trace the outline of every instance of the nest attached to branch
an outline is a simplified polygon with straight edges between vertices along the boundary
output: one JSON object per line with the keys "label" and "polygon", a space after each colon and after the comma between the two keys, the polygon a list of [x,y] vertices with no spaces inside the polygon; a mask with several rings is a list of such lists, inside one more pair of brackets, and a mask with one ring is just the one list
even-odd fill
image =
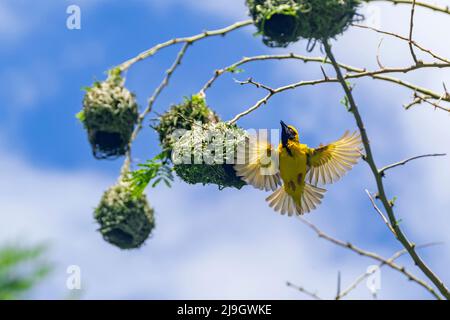
{"label": "nest attached to branch", "polygon": [[172,160],[175,164],[174,169],[176,173],[181,179],[190,184],[213,184],[218,185],[220,190],[227,187],[241,188],[246,184],[241,178],[237,176],[233,166],[236,160],[238,152],[244,150],[247,139],[247,135],[245,131],[234,125],[230,125],[223,122],[219,122],[195,126],[174,143],[173,149]]}
{"label": "nest attached to branch", "polygon": [[95,218],[100,225],[99,230],[106,241],[122,249],[134,249],[140,247],[150,235],[155,226],[154,217],[154,211],[150,206],[145,195],[141,195],[136,198],[126,184],[122,182],[107,190],[104,194],[98,206],[95,210]]}
{"label": "nest attached to branch", "polygon": [[121,76],[119,71],[114,70],[109,73],[107,80],[102,82],[95,82],[92,87],[87,88],[83,101],[83,107],[80,118],[86,128],[94,156],[98,159],[116,158],[125,154],[129,147],[129,142],[133,131],[138,119],[138,106],[134,96],[128,89],[124,87],[124,80]]}
{"label": "nest attached to branch", "polygon": [[301,38],[307,39],[313,44],[317,41],[323,41],[335,37],[344,32],[353,21],[355,21],[355,17],[360,17],[356,12],[362,0],[246,0],[250,13],[259,32],[263,37],[263,42],[270,47],[285,47],[292,42],[296,42]]}
{"label": "nest attached to branch", "polygon": [[164,151],[171,151],[175,140],[174,134],[176,130],[190,130],[195,123],[199,123],[203,124],[210,123],[216,123],[220,121],[218,115],[208,107],[203,96],[199,95],[194,95],[189,98],[185,98],[182,104],[173,105],[170,109],[159,117],[157,126],[152,127],[158,132],[161,145]]}

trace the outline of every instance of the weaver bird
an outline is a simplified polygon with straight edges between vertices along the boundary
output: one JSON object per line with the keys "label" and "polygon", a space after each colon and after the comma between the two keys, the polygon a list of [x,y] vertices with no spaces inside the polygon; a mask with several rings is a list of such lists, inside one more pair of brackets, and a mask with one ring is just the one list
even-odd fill
{"label": "weaver bird", "polygon": [[[317,184],[327,184],[336,182],[357,163],[362,151],[360,137],[358,133],[349,134],[348,131],[338,140],[327,145],[321,145],[316,148],[311,148],[304,144],[300,143],[299,134],[296,128],[280,121],[282,130],[281,142],[276,150],[271,144],[264,142],[250,143],[249,152],[249,161],[245,164],[238,164],[234,166],[237,173],[244,181],[258,189],[269,191],[274,191],[266,200],[275,211],[291,216],[295,214],[302,215],[316,209],[320,205],[326,191]],[[279,170],[272,170],[278,165]]]}

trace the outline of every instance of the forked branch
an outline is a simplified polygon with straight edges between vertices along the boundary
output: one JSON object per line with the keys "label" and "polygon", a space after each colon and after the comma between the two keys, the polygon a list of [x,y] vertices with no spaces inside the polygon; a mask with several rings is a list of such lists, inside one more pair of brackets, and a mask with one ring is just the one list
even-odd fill
{"label": "forked branch", "polygon": [[450,299],[450,292],[443,282],[428,266],[417,253],[415,249],[415,244],[409,241],[409,240],[403,232],[399,225],[391,202],[389,201],[385,191],[382,176],[377,168],[369,141],[368,135],[357,105],[350,88],[342,74],[341,70],[332,52],[331,46],[328,41],[324,41],[323,44],[328,57],[329,57],[334,68],[339,81],[345,93],[350,105],[350,111],[353,115],[360,132],[366,154],[364,158],[368,164],[374,176],[378,190],[378,197],[382,203],[389,219],[389,221],[396,235],[398,240],[403,246],[411,257],[416,265],[439,290],[446,299]]}

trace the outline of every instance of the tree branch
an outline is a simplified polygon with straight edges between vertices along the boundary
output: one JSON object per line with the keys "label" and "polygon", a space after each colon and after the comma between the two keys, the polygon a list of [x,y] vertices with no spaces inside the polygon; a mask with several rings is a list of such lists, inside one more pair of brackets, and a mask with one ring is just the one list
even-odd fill
{"label": "tree branch", "polygon": [[127,70],[136,63],[154,55],[160,50],[178,43],[190,43],[190,44],[208,37],[217,36],[223,36],[230,32],[235,30],[252,24],[254,22],[251,20],[247,20],[238,22],[224,28],[210,31],[205,31],[199,34],[188,37],[176,38],[170,40],[163,43],[158,44],[151,48],[124,62],[115,68],[119,68],[122,72]]}
{"label": "tree branch", "polygon": [[386,225],[393,234],[397,237],[396,233],[392,226],[384,214],[381,210],[376,204],[374,199],[371,193],[366,189],[365,191],[368,196],[371,203],[375,210],[380,216]]}
{"label": "tree branch", "polygon": [[368,257],[386,265],[395,270],[401,273],[406,276],[409,280],[414,282],[426,289],[429,292],[437,299],[442,299],[439,295],[431,286],[408,271],[407,271],[405,267],[398,265],[392,261],[372,252],[364,250],[353,245],[352,243],[343,241],[335,238],[327,234],[322,231],[316,226],[300,216],[297,216],[299,219],[301,221],[315,232],[319,237],[324,239],[334,244],[343,248],[348,249],[362,256]]}
{"label": "tree branch", "polygon": [[378,33],[391,36],[410,43],[418,49],[428,54],[436,59],[446,63],[450,63],[450,60],[441,56],[426,48],[420,44],[413,40],[398,34],[391,32],[378,29],[374,27],[356,24],[351,25],[358,28],[370,30],[375,32]]}
{"label": "tree branch", "polygon": [[446,299],[450,299],[450,293],[448,289],[442,281],[426,264],[417,253],[415,249],[415,244],[410,242],[401,229],[397,221],[392,205],[388,199],[385,192],[382,177],[379,173],[374,159],[370,145],[368,136],[362,119],[350,88],[349,87],[332,52],[331,47],[327,40],[323,42],[325,50],[333,65],[340,83],[344,90],[350,105],[350,111],[354,116],[355,120],[360,132],[366,154],[365,159],[371,169],[377,184],[378,191],[378,195],[389,218],[391,224],[399,241],[408,252],[414,262],[427,277],[439,290]]}
{"label": "tree branch", "polygon": [[[374,272],[365,272],[355,279],[346,289],[341,292],[341,294],[336,297],[336,301],[341,299],[347,295],[356,288],[359,284],[370,276]],[[401,250],[397,251],[394,255],[389,258],[388,261],[393,262],[408,252],[404,249]],[[420,249],[428,247],[439,244],[441,243],[428,243],[430,244],[418,245],[416,249]],[[382,268],[386,264],[382,262],[377,267]]]}
{"label": "tree branch", "polygon": [[418,159],[429,157],[437,157],[446,156],[446,154],[444,153],[437,153],[433,154],[428,154],[412,157],[396,163],[386,166],[379,170],[379,174],[383,177],[385,176],[385,172],[396,167],[405,165],[406,164],[411,161]]}
{"label": "tree branch", "polygon": [[295,285],[289,282],[286,283],[287,286],[295,289],[311,297],[316,300],[323,300],[322,298],[317,295],[317,294],[312,292],[308,290],[303,287]]}
{"label": "tree branch", "polygon": [[[424,2],[420,1],[416,1],[416,5],[425,8],[435,11],[443,13],[450,14],[450,8],[448,7],[442,7]],[[394,5],[401,4],[412,4],[413,0],[365,0],[363,1],[370,2],[376,2],[374,1],[380,2],[380,1],[393,3]]]}
{"label": "tree branch", "polygon": [[[373,71],[369,71],[344,64],[338,63],[340,67],[350,72],[356,72],[343,75],[344,79],[349,79],[367,77],[392,82],[418,92],[429,95],[432,99],[438,97],[446,101],[450,101],[450,97],[446,95],[441,95],[426,88],[423,88],[396,78],[382,75],[389,73],[407,73],[411,71],[423,68],[449,68],[450,64],[444,63],[424,63],[402,68],[386,68]],[[308,86],[327,83],[339,82],[338,78],[330,78],[324,74],[324,79],[306,81],[302,81],[274,89],[271,88],[267,95],[258,101],[252,106],[246,110],[236,115],[229,123],[234,124],[241,118],[256,110],[266,103],[275,95],[282,92],[304,86]],[[330,64],[332,63],[324,58],[300,56],[299,55],[290,54],[286,56],[258,56],[251,58],[246,58],[232,65],[240,65],[253,61],[275,59],[297,59],[306,62],[320,62]],[[203,88],[208,88],[214,83],[223,72],[217,71],[213,78],[211,78]],[[251,80],[254,83],[246,82],[238,82],[241,84],[257,84],[257,87],[265,88],[267,91],[268,86]],[[203,89],[199,92],[205,92]]]}
{"label": "tree branch", "polygon": [[419,62],[415,53],[414,50],[412,41],[414,24],[414,17],[416,2],[416,0],[412,0],[411,13],[410,21],[409,38],[408,40],[409,44],[410,51],[414,61],[417,64],[419,64]]}
{"label": "tree branch", "polygon": [[154,103],[161,93],[168,85],[171,77],[177,68],[180,64],[188,48],[191,44],[190,42],[186,42],[181,49],[171,67],[167,71],[165,76],[148,101],[148,104],[145,110],[140,114],[135,128],[131,136],[129,143],[128,150],[125,157],[124,163],[121,170],[122,175],[128,171],[131,164],[131,154],[132,144],[137,137],[139,133],[142,128],[144,119],[151,111]]}

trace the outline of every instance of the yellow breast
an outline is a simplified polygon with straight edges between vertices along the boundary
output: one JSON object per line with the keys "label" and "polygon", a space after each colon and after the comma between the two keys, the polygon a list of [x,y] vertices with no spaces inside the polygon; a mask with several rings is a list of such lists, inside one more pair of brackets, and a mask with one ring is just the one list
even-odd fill
{"label": "yellow breast", "polygon": [[284,183],[284,188],[287,193],[293,197],[296,202],[299,201],[304,189],[305,178],[307,167],[306,149],[300,143],[288,142],[288,149],[285,148],[280,144],[278,149],[280,157],[279,159],[280,173],[282,179]]}

